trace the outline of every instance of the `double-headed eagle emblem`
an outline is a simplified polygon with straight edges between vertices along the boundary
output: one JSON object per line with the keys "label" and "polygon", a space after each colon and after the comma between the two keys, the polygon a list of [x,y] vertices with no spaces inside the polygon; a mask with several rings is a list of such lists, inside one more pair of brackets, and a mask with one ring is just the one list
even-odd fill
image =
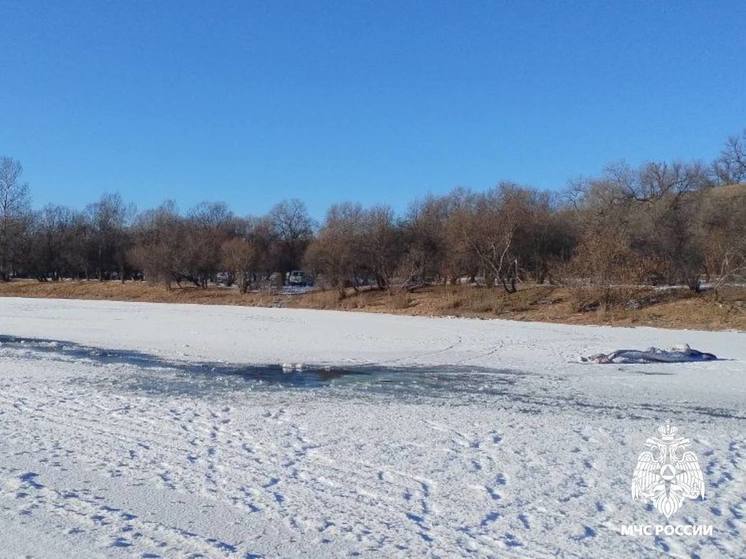
{"label": "double-headed eagle emblem", "polygon": [[640,453],[634,473],[631,490],[633,499],[653,502],[657,509],[668,518],[680,508],[685,498],[694,499],[700,497],[704,498],[704,480],[696,454],[690,450],[685,450],[691,445],[690,440],[676,435],[679,430],[668,423],[658,428],[660,438],[652,437],[647,439],[644,445],[650,449]]}

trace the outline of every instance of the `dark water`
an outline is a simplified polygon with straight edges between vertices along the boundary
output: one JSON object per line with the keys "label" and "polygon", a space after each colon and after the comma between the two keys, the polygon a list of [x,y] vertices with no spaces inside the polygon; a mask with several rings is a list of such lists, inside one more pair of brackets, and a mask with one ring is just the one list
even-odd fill
{"label": "dark water", "polygon": [[235,364],[220,362],[190,362],[170,360],[144,352],[97,348],[64,341],[6,336],[0,335],[0,349],[22,350],[25,358],[52,361],[76,361],[100,365],[124,365],[136,367],[135,371],[118,376],[106,375],[100,379],[87,379],[91,382],[103,382],[135,390],[156,393],[173,392],[197,395],[224,390],[269,389],[316,389],[333,386],[381,392],[414,393],[433,395],[450,395],[454,393],[503,394],[525,373],[518,371],[468,366],[402,366],[364,365],[343,367],[333,366],[305,366],[301,369],[284,369],[280,364]]}
{"label": "dark water", "polygon": [[[90,374],[91,367],[80,368],[81,374],[69,376],[69,382],[115,393],[132,392],[143,395],[170,395],[220,400],[227,397],[239,397],[249,391],[281,391],[330,392],[336,396],[345,398],[363,395],[378,396],[417,403],[423,400],[437,399],[449,405],[460,405],[475,402],[511,407],[521,412],[535,414],[571,408],[588,413],[635,419],[674,417],[746,419],[741,410],[701,406],[693,403],[666,403],[611,401],[573,390],[563,378],[543,373],[459,365],[435,366],[407,366],[365,365],[344,367],[309,366],[299,370],[284,370],[279,364],[235,364],[220,362],[190,362],[171,360],[143,352],[96,348],[65,341],[0,336],[0,359],[4,354],[28,360],[38,360],[51,368],[57,363],[82,363],[95,367],[95,374]],[[649,371],[650,375],[673,374],[668,372]],[[632,372],[639,380],[645,376]]]}

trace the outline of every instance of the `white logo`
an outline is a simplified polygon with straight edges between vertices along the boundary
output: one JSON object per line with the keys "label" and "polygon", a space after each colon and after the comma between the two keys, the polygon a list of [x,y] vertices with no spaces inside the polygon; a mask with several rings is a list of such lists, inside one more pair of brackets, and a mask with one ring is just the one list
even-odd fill
{"label": "white logo", "polygon": [[695,452],[686,449],[691,445],[690,440],[676,435],[678,429],[668,423],[658,428],[660,438],[651,437],[646,440],[645,444],[650,450],[643,451],[639,456],[633,477],[631,489],[633,499],[653,502],[657,509],[668,518],[680,508],[685,498],[693,499],[704,498],[704,479]]}

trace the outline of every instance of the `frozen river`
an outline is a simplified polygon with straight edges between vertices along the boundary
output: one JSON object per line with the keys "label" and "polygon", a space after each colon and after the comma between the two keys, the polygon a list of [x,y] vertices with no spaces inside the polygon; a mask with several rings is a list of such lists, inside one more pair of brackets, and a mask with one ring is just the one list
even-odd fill
{"label": "frozen river", "polygon": [[[318,556],[610,557],[629,556],[742,557],[746,553],[744,459],[746,448],[746,340],[745,334],[583,327],[265,309],[10,299],[0,299],[0,543],[10,556],[63,557],[267,557]],[[631,499],[632,474],[646,440],[668,419],[690,440],[703,472],[706,498],[686,501],[669,521],[650,504]],[[683,342],[724,357],[709,363],[640,365],[591,365],[579,363],[579,356],[622,347],[667,346]],[[712,525],[713,535],[621,535],[621,525]]]}

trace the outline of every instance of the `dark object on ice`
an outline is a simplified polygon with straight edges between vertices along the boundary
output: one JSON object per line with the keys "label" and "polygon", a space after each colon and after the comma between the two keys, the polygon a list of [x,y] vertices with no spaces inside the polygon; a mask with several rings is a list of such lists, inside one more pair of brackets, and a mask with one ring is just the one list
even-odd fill
{"label": "dark object on ice", "polygon": [[651,347],[646,350],[635,350],[627,349],[617,350],[608,354],[603,353],[581,358],[582,362],[589,362],[601,364],[605,364],[614,363],[619,364],[642,363],[672,363],[695,362],[718,360],[714,354],[701,352],[686,345],[674,347],[669,350],[664,350],[655,347]]}

